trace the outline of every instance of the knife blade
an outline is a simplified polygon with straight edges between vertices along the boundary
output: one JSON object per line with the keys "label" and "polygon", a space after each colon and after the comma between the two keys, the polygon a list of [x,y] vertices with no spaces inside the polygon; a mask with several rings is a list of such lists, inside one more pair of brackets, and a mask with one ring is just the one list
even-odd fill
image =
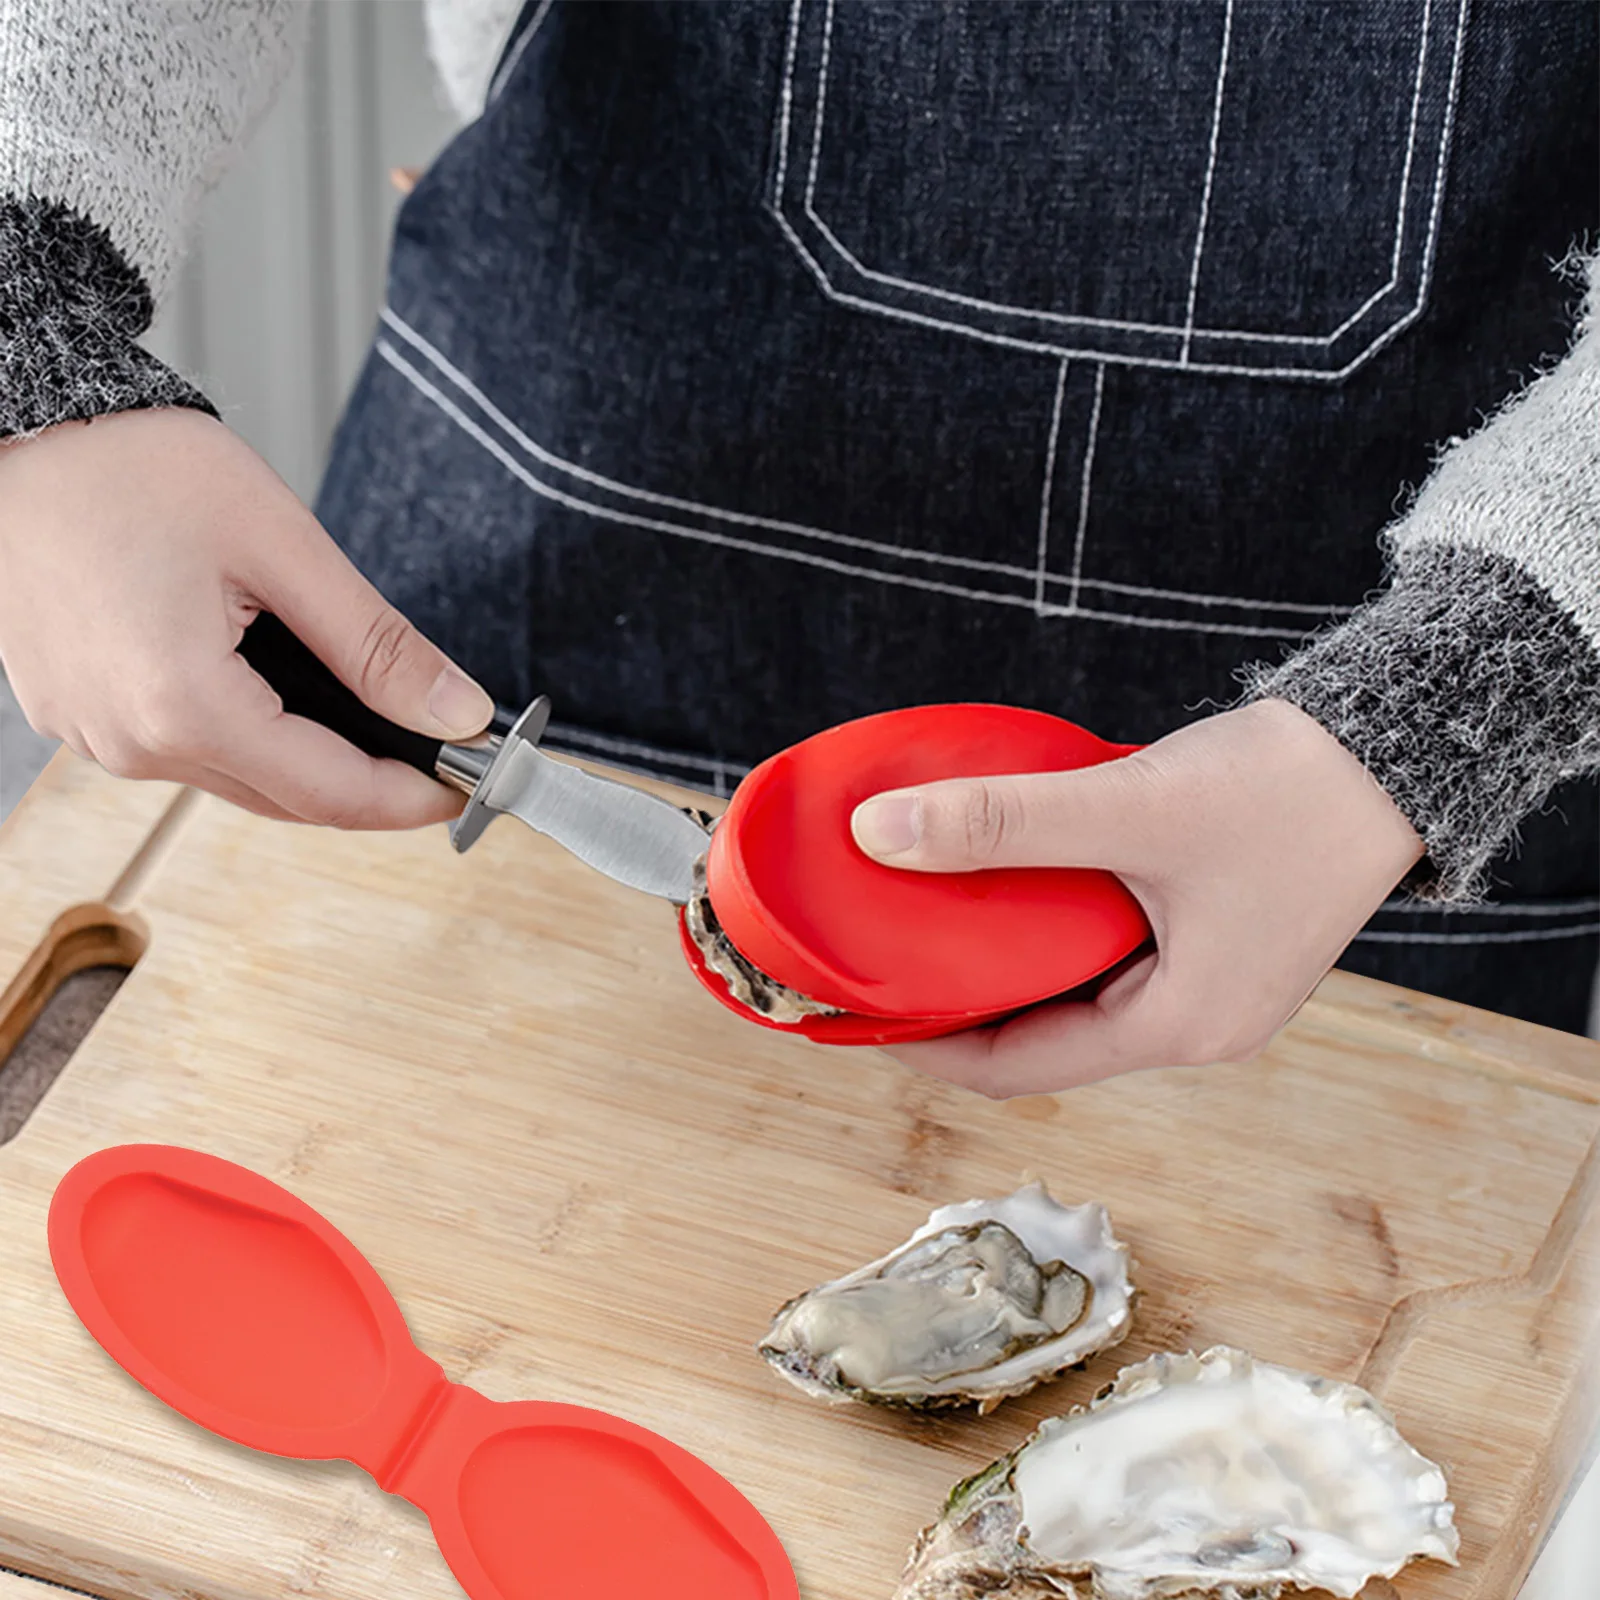
{"label": "knife blade", "polygon": [[649,792],[596,775],[548,756],[530,743],[519,742],[508,750],[482,800],[489,809],[514,816],[531,828],[552,839],[588,865],[621,884],[684,905],[693,895],[694,866],[709,846],[709,832],[686,811]]}
{"label": "knife blade", "polygon": [[400,727],[374,712],[276,617],[262,612],[245,631],[237,651],[278,694],[286,712],[318,721],[374,757],[399,760],[468,795],[467,804],[450,829],[455,850],[467,851],[497,814],[514,816],[612,880],[680,905],[692,898],[694,866],[709,845],[710,829],[699,816],[645,790],[599,776],[545,754],[537,746],[550,717],[550,701],[541,695],[514,719],[499,715],[488,733],[468,743],[442,742]]}

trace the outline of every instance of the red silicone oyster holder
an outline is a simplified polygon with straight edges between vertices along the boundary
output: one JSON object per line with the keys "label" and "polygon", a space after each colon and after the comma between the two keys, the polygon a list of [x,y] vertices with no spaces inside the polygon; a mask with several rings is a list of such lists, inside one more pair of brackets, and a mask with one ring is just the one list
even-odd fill
{"label": "red silicone oyster holder", "polygon": [[1149,939],[1150,927],[1134,896],[1109,872],[1072,868],[1001,869],[948,875],[900,871],[868,858],[852,838],[849,819],[858,803],[882,791],[949,778],[1060,771],[1095,765],[1134,752],[1048,714],[999,705],[950,703],[897,710],[839,725],[776,754],[743,779],[713,834],[707,862],[707,888],[713,910],[736,949],[782,984],[840,1010],[841,1014],[776,1025],[735,1000],[682,929],[682,943],[693,972],[711,993],[741,1016],[822,1042],[844,1044],[901,1042],[959,1031],[1067,992],[1109,970]]}
{"label": "red silicone oyster holder", "polygon": [[398,1307],[369,1262],[321,1216],[275,1183],[220,1158],[169,1146],[122,1146],[99,1152],[73,1167],[56,1189],[49,1216],[50,1251],[59,1280],[76,1313],[107,1352],[148,1390],[199,1425],[238,1443],[284,1457],[350,1460],[427,1514],[446,1561],[472,1600],[565,1600],[569,1596],[653,1596],[668,1600],[798,1600],[798,1586],[779,1540],[748,1499],[699,1458],[649,1430],[597,1410],[560,1403],[494,1401],[454,1383],[414,1345]]}

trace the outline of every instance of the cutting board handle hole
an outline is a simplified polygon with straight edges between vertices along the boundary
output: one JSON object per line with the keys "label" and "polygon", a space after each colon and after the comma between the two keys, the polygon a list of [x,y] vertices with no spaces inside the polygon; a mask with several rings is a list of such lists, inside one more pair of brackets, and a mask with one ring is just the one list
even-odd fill
{"label": "cutting board handle hole", "polygon": [[59,916],[0,998],[0,1146],[15,1137],[72,1057],[148,946],[148,930],[139,918],[101,903],[76,905]]}

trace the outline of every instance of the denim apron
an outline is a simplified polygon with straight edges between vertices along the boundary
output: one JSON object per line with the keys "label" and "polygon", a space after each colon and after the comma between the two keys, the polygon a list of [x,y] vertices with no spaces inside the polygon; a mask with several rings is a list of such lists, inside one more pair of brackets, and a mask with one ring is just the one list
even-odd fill
{"label": "denim apron", "polygon": [[[1354,609],[1382,578],[1377,537],[1442,440],[1465,432],[1569,340],[1576,291],[1551,266],[1597,225],[1596,7],[1520,0],[1186,0],[1182,3],[800,0],[603,4],[535,0],[512,31],[483,114],[445,150],[400,211],[382,323],[334,446],[318,514],[373,581],[508,705],[551,694],[555,745],[722,793],[765,754],[837,721],[908,703],[981,698],[1043,708],[1117,740],[1150,741],[1235,695],[1234,672]],[[1600,807],[1588,783],[1568,786],[1500,869],[1496,905],[1460,914],[1387,906],[1348,951],[1346,967],[1568,1029],[1581,1029],[1600,946]]]}

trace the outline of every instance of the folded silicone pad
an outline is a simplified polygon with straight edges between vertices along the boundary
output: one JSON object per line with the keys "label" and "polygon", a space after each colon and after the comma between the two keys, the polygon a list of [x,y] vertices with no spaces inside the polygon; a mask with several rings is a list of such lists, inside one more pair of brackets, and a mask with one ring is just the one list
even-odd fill
{"label": "folded silicone pad", "polygon": [[1138,900],[1109,872],[1068,867],[1010,868],[950,874],[900,870],[874,861],[854,841],[850,819],[859,803],[884,791],[953,778],[1069,771],[1124,757],[1138,747],[1110,743],[1074,724],[1044,713],[1002,705],[945,703],[891,711],[833,727],[769,758],[742,780],[713,834],[707,861],[707,891],[712,909],[734,948],[776,982],[839,1011],[779,1025],[736,1000],[683,928],[683,951],[699,981],[726,1006],[747,1018],[828,1044],[867,1044],[906,1041],[959,1031],[1067,992],[1107,971],[1141,946],[1151,934]]}
{"label": "folded silicone pad", "polygon": [[782,1546],[762,1516],[735,1487],[691,1453],[641,1426],[596,1410],[562,1403],[496,1402],[445,1378],[442,1369],[415,1346],[396,1303],[371,1265],[329,1222],[286,1190],[243,1167],[190,1149],[128,1145],[101,1151],[76,1165],[57,1186],[49,1216],[49,1247],[60,1285],[87,1329],[118,1364],[153,1394],[197,1424],[239,1444],[288,1458],[349,1460],[427,1514],[443,1557],[472,1600],[560,1600],[651,1595],[656,1600],[798,1600],[798,1586]]}

